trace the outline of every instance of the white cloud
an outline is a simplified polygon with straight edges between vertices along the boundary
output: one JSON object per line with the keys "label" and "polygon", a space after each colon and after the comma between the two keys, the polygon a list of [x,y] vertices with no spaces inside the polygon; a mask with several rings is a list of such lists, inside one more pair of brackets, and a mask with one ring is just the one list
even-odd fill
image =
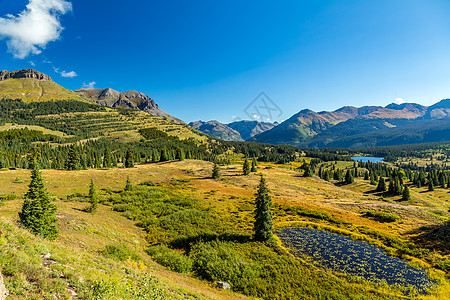
{"label": "white cloud", "polygon": [[0,38],[5,38],[7,41],[8,50],[12,53],[15,58],[23,59],[31,54],[39,54],[46,46],[48,42],[58,40],[63,29],[60,22],[59,17],[64,14],[72,10],[72,4],[64,0],[29,0],[25,10],[16,16],[9,14],[0,19]]}
{"label": "white cloud", "polygon": [[78,76],[76,72],[75,71],[65,72],[67,71],[64,71],[60,72],[60,74],[62,77],[71,78]]}
{"label": "white cloud", "polygon": [[32,61],[29,61],[30,65],[34,67],[37,65]]}
{"label": "white cloud", "polygon": [[[63,77],[70,78],[76,77],[78,76],[76,72],[74,71],[68,71],[70,72],[63,71],[59,71],[59,68],[56,68],[56,67],[52,65],[53,68],[55,72],[59,74]],[[52,64],[51,62],[48,63]]]}
{"label": "white cloud", "polygon": [[85,81],[82,85],[82,88],[88,89],[90,88],[94,88],[96,83],[97,82],[93,81],[91,82],[90,82],[86,84]]}
{"label": "white cloud", "polygon": [[394,102],[397,104],[400,104],[398,105],[405,103],[405,100],[402,98],[396,98]]}

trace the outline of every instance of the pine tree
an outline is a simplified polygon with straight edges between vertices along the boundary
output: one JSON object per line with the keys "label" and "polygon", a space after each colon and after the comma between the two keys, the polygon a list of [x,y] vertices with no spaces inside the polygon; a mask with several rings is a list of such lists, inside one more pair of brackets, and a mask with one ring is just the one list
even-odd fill
{"label": "pine tree", "polygon": [[212,172],[212,178],[214,179],[218,179],[220,176],[220,171],[219,167],[215,162]]}
{"label": "pine tree", "polygon": [[364,180],[369,180],[370,178],[369,172],[367,170],[364,175]]}
{"label": "pine tree", "polygon": [[354,182],[354,180],[351,170],[347,170],[345,178],[345,182],[348,184],[350,184]]}
{"label": "pine tree", "polygon": [[131,149],[128,149],[125,156],[125,160],[124,164],[125,168],[133,168],[134,166],[133,156],[131,151],[129,150]]}
{"label": "pine tree", "polygon": [[404,187],[402,195],[403,195],[403,200],[409,200],[411,199],[410,194],[409,188],[406,184],[405,187]]}
{"label": "pine tree", "polygon": [[306,164],[305,166],[304,177],[312,177],[313,175],[313,174],[310,164]]}
{"label": "pine tree", "polygon": [[255,240],[257,241],[266,242],[272,238],[272,229],[273,225],[271,208],[272,206],[272,201],[271,197],[269,193],[270,192],[266,185],[266,181],[262,175],[256,196],[255,223],[254,222]]}
{"label": "pine tree", "polygon": [[161,150],[160,161],[163,162],[168,161],[170,160],[169,155],[166,148],[164,148]]}
{"label": "pine tree", "polygon": [[58,231],[56,225],[54,224],[57,220],[55,216],[57,209],[55,205],[51,203],[50,198],[45,188],[41,173],[36,164],[35,167],[32,171],[31,176],[31,180],[28,191],[25,195],[25,200],[23,204],[22,210],[19,214],[20,219],[24,227],[28,229],[34,234],[50,239],[55,239],[58,235]]}
{"label": "pine tree", "polygon": [[127,178],[126,184],[125,188],[125,191],[131,191],[133,188],[131,181],[128,175]]}
{"label": "pine tree", "polygon": [[94,213],[96,213],[98,205],[98,197],[97,192],[93,179],[91,179],[89,190],[89,201],[91,205],[90,209],[89,207],[89,212]]}
{"label": "pine tree", "polygon": [[106,148],[104,153],[103,162],[103,167],[106,168],[110,168],[112,164],[111,153],[110,149],[108,148]]}
{"label": "pine tree", "polygon": [[430,180],[428,186],[428,191],[434,191],[435,189],[434,190],[434,185],[432,180]]}
{"label": "pine tree", "polygon": [[251,172],[257,172],[257,165],[256,158],[253,158],[251,168]]}
{"label": "pine tree", "polygon": [[380,177],[377,188],[376,190],[380,192],[385,192],[386,190],[386,183],[384,178],[380,176]]}
{"label": "pine tree", "polygon": [[250,167],[249,163],[247,159],[245,159],[243,166],[243,174],[245,175],[249,175],[250,173]]}
{"label": "pine tree", "polygon": [[179,159],[181,161],[185,159],[185,153],[183,149],[182,148],[178,148],[180,149],[177,149],[176,159]]}
{"label": "pine tree", "polygon": [[66,166],[67,170],[79,170],[80,168],[80,159],[78,151],[75,145],[76,144],[72,144],[69,149],[67,165]]}

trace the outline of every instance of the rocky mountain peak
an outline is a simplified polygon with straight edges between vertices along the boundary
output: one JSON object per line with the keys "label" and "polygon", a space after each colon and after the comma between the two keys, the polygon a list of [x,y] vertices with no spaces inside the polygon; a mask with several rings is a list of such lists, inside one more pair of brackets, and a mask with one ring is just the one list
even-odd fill
{"label": "rocky mountain peak", "polygon": [[8,72],[7,70],[0,71],[0,81],[6,80],[12,78],[14,79],[31,78],[43,81],[52,81],[51,77],[45,74],[32,69],[25,69],[21,70]]}

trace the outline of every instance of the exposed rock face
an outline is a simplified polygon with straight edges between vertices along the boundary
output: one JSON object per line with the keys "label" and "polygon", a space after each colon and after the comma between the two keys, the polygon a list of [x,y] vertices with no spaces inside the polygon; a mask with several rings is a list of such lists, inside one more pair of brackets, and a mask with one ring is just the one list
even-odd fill
{"label": "exposed rock face", "polygon": [[184,124],[183,121],[174,117],[160,109],[153,99],[142,93],[135,91],[129,91],[121,93],[110,88],[104,89],[95,89],[97,88],[85,89],[82,88],[75,91],[77,94],[86,99],[97,104],[114,108],[120,107],[125,108],[139,109],[149,113],[154,116],[161,117],[161,118],[166,117],[174,121]]}
{"label": "exposed rock face", "polygon": [[0,300],[2,300],[6,299],[9,294],[9,293],[4,284],[2,275],[0,272]]}
{"label": "exposed rock face", "polygon": [[25,69],[23,70],[13,71],[9,72],[6,70],[1,71],[0,74],[0,81],[6,80],[12,78],[16,79],[25,78],[31,78],[44,81],[52,81],[51,77],[47,75],[32,69]]}

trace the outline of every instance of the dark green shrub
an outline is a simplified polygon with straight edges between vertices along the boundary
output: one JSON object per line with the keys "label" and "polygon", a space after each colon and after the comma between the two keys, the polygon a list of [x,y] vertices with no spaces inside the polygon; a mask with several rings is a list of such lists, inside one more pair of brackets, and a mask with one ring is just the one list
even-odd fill
{"label": "dark green shrub", "polygon": [[129,258],[135,261],[141,260],[140,259],[140,257],[135,253],[128,249],[126,246],[122,245],[107,245],[105,248],[99,251],[104,257],[110,258],[116,261],[124,261]]}
{"label": "dark green shrub", "polygon": [[374,218],[381,222],[394,222],[400,219],[401,218],[397,215],[393,213],[384,212],[380,211],[372,211],[368,210],[370,211],[365,212],[365,216]]}
{"label": "dark green shrub", "polygon": [[192,265],[193,265],[192,261],[189,257],[174,251],[167,247],[168,246],[160,245],[158,246],[153,246],[147,249],[147,253],[158,263],[164,266],[173,271],[180,273],[188,273],[192,271]]}

